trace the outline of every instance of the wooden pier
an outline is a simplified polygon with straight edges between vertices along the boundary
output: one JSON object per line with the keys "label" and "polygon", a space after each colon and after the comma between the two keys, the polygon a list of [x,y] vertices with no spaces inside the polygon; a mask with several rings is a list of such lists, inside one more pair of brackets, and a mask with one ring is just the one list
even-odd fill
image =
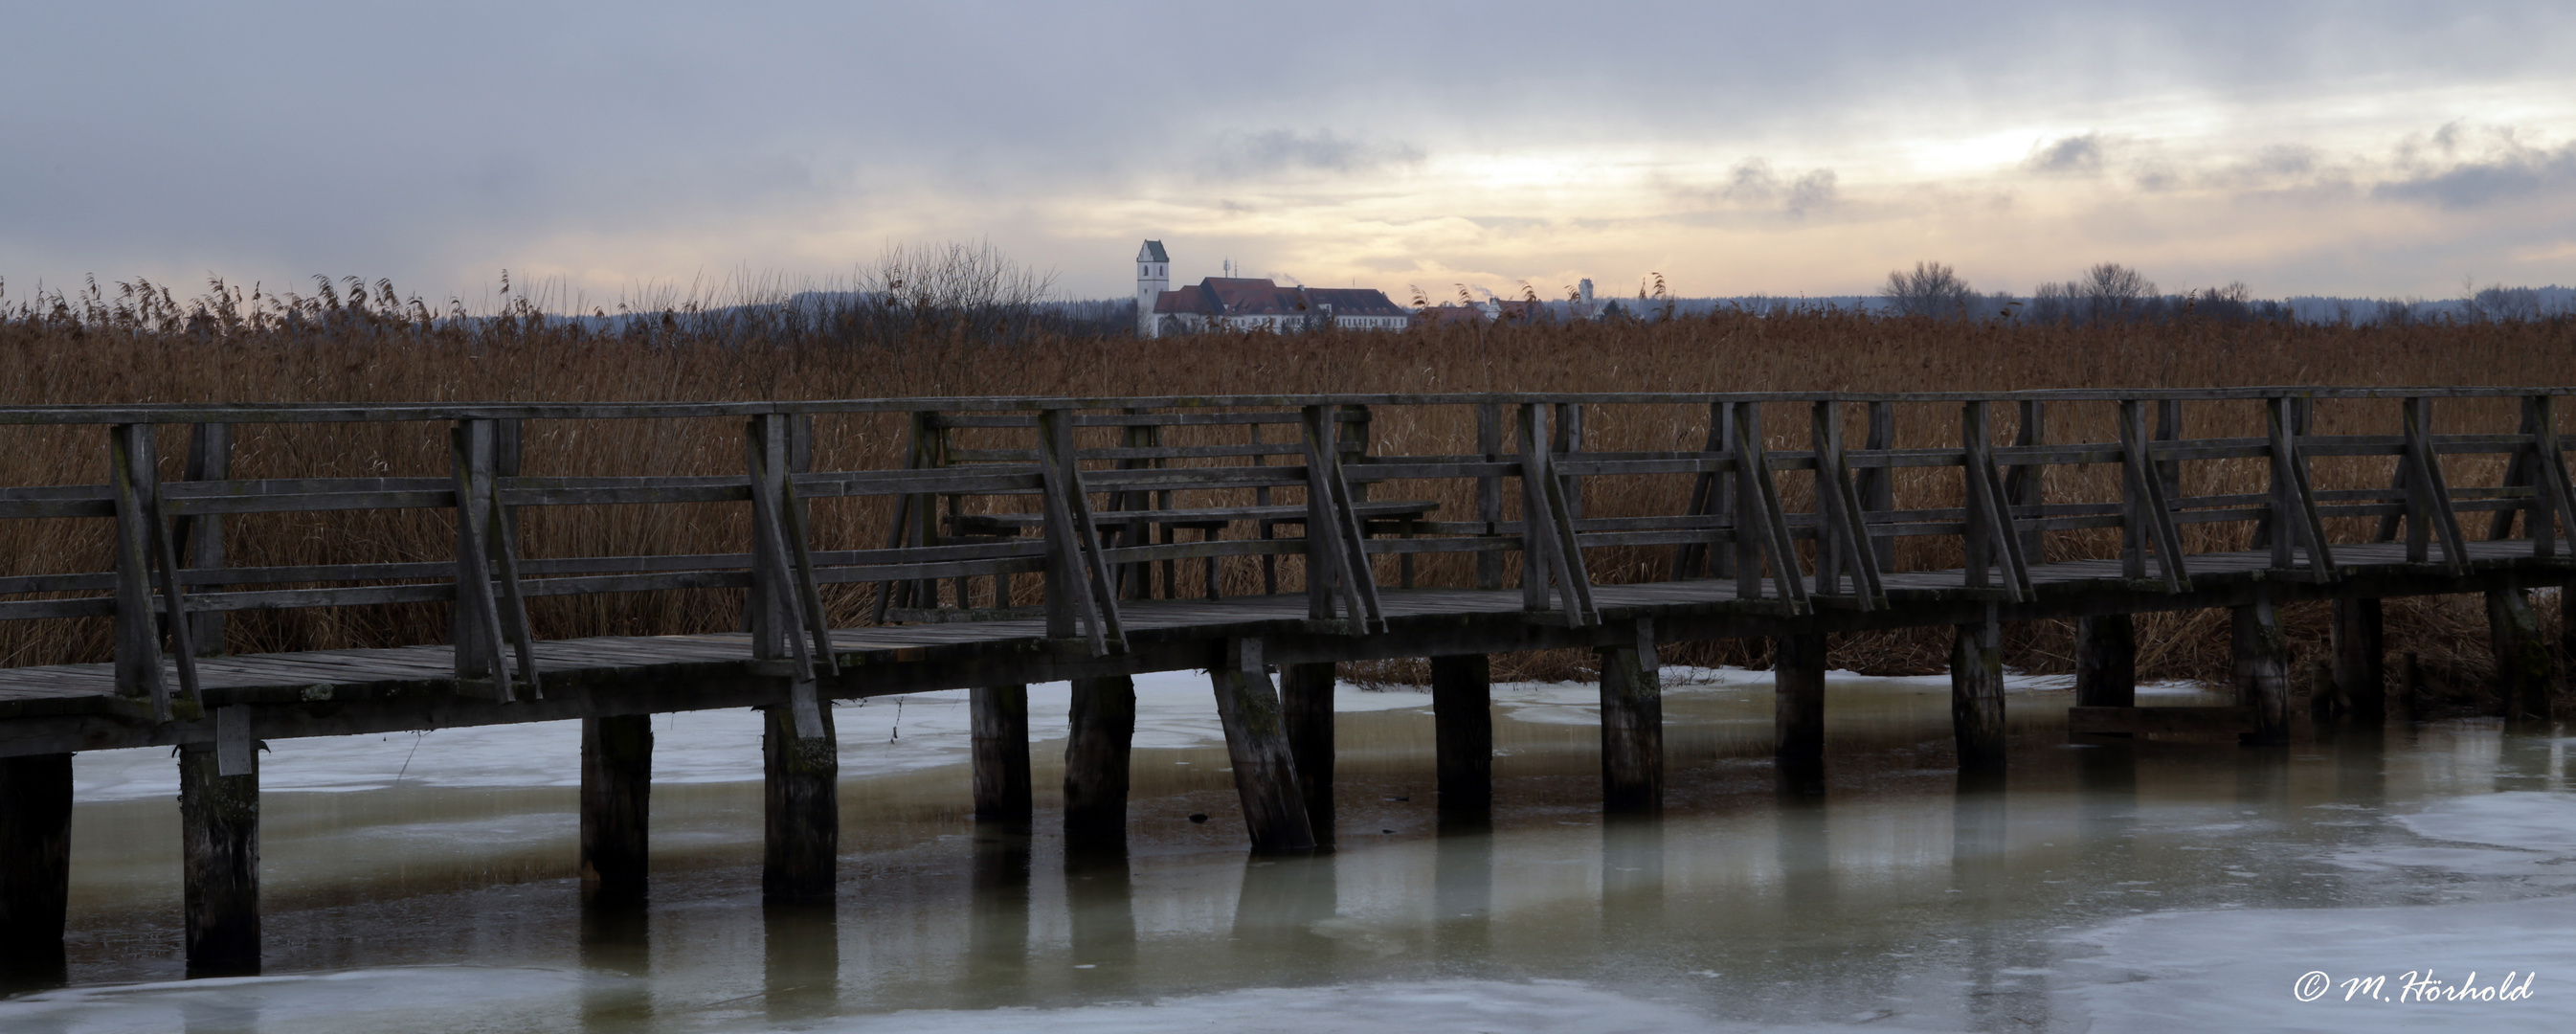
{"label": "wooden pier", "polygon": [[[1704,639],[1774,639],[1782,775],[1810,778],[1824,767],[1824,649],[1832,633],[1950,626],[1958,765],[2000,771],[2006,760],[1999,631],[2012,622],[2075,618],[2081,627],[2073,736],[2233,733],[2252,750],[2287,742],[2292,672],[2276,614],[2300,601],[2333,601],[2332,703],[2359,722],[2384,714],[2381,598],[2486,593],[2500,672],[2493,710],[2510,719],[2548,718],[2558,663],[2526,595],[2576,579],[2576,504],[2556,430],[2558,389],[2250,388],[1959,395],[1739,394],[907,399],[735,404],[116,406],[0,409],[0,422],[104,436],[100,484],[0,486],[0,520],[104,522],[114,540],[111,570],[0,576],[0,621],[111,621],[112,660],[0,670],[0,940],[16,969],[61,967],[74,751],[178,747],[188,958],[193,973],[255,972],[258,965],[258,753],[292,738],[582,719],[580,872],[585,899],[608,905],[645,894],[653,713],[743,706],[766,711],[764,895],[779,903],[831,897],[838,843],[833,700],[970,688],[978,820],[1032,823],[1026,685],[1069,678],[1075,685],[1061,818],[1069,846],[1116,845],[1124,834],[1136,673],[1206,670],[1255,851],[1328,848],[1332,830],[1332,663],[1429,658],[1442,822],[1481,823],[1492,806],[1489,654],[1572,647],[1600,655],[1603,808],[1651,815],[1664,805],[1658,647]],[[246,550],[231,515],[428,510],[453,523],[454,552],[428,561],[344,563],[229,567]],[[391,425],[370,433],[443,436],[449,470],[426,477],[232,477],[234,440],[261,424]],[[518,545],[530,512],[705,505],[735,508],[740,553],[529,557]],[[549,473],[522,448],[545,423],[711,421],[741,429],[736,469]],[[2236,707],[2136,707],[2134,614],[2203,608],[2232,612]],[[447,643],[284,653],[227,653],[225,615],[245,610],[445,606]],[[739,630],[710,634],[540,639],[529,604],[556,597],[685,591],[732,593]],[[905,427],[899,467],[818,470],[815,460],[860,420]],[[834,541],[815,530],[818,506],[877,506],[890,517],[880,541]],[[1603,485],[1660,478],[1674,513],[1609,512]],[[1449,451],[1399,451],[1373,430],[1392,414]],[[1655,558],[1644,581],[1591,575],[1604,551]],[[1606,427],[1636,440],[1686,443],[1611,451]],[[2053,441],[2049,427],[2092,427],[2091,441]],[[185,463],[159,455],[184,434]]]}

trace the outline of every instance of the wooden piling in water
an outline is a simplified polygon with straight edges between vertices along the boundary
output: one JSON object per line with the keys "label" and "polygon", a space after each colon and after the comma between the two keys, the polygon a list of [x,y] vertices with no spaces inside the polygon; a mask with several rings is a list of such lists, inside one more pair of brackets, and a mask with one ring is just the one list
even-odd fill
{"label": "wooden piling in water", "polygon": [[2369,597],[2340,597],[2331,602],[2331,676],[2338,698],[2354,723],[2374,729],[2386,721],[2386,674],[2382,600]]}
{"label": "wooden piling in water", "polygon": [[2552,697],[2559,678],[2558,668],[2525,593],[2517,587],[2488,590],[2486,600],[2497,678],[2496,693],[2497,714],[2510,721],[2547,720],[2552,716]]}
{"label": "wooden piling in water", "polygon": [[1633,641],[1598,648],[1601,719],[1603,800],[1606,813],[1646,814],[1660,811],[1663,798],[1663,754],[1660,682],[1650,623],[1639,620]]}
{"label": "wooden piling in water", "polygon": [[586,903],[615,904],[639,902],[646,896],[648,881],[649,806],[652,736],[649,715],[625,715],[582,719],[579,855],[581,894]]}
{"label": "wooden piling in water", "polygon": [[1333,838],[1335,749],[1333,697],[1336,667],[1331,661],[1284,666],[1280,686],[1284,726],[1311,829],[1319,846],[1329,846]]}
{"label": "wooden piling in water", "polygon": [[1260,639],[1225,640],[1211,669],[1211,679],[1246,824],[1255,852],[1288,852],[1313,850],[1316,841],[1299,786],[1294,756],[1290,751],[1279,698],[1271,686]]}
{"label": "wooden piling in water", "polygon": [[2240,743],[2259,745],[2275,745],[2288,743],[2289,698],[2288,647],[2269,598],[2259,597],[2255,603],[2231,608],[2233,658],[2232,666],[2237,706],[2254,708],[2256,729],[2240,734]]}
{"label": "wooden piling in water", "polygon": [[2126,613],[2078,618],[2077,627],[2075,707],[2136,707],[2136,636],[2133,616]]}
{"label": "wooden piling in water", "polygon": [[187,744],[179,750],[182,867],[185,923],[184,950],[188,974],[195,976],[257,974],[261,963],[259,897],[259,787],[254,752],[244,774],[222,775],[216,744]]}
{"label": "wooden piling in water", "polygon": [[1435,724],[1436,770],[1439,815],[1444,822],[1476,824],[1490,820],[1492,797],[1492,738],[1490,657],[1482,653],[1433,657],[1429,659]]}
{"label": "wooden piling in water", "polygon": [[763,900],[778,902],[828,900],[835,894],[839,814],[837,799],[837,755],[832,708],[821,708],[821,736],[801,737],[790,704],[765,707],[763,753],[765,774]]}
{"label": "wooden piling in water", "polygon": [[1958,767],[1964,772],[2000,772],[2006,767],[2007,741],[2003,692],[2000,626],[1991,607],[1984,622],[1956,625],[1950,668],[1952,683],[1952,708]]}
{"label": "wooden piling in water", "polygon": [[970,688],[972,774],[974,814],[979,821],[1025,824],[1033,819],[1031,761],[1029,742],[1027,688],[1025,684]]}
{"label": "wooden piling in water", "polygon": [[1819,633],[1778,636],[1773,653],[1773,673],[1775,685],[1775,762],[1784,773],[1814,774],[1821,771],[1824,752],[1824,701],[1827,637]]}
{"label": "wooden piling in water", "polygon": [[1068,846],[1077,849],[1123,848],[1130,778],[1130,759],[1136,714],[1136,701],[1132,678],[1125,676],[1072,679],[1063,789],[1063,827]]}
{"label": "wooden piling in water", "polygon": [[0,758],[0,988],[58,983],[63,977],[72,805],[72,754],[59,753]]}

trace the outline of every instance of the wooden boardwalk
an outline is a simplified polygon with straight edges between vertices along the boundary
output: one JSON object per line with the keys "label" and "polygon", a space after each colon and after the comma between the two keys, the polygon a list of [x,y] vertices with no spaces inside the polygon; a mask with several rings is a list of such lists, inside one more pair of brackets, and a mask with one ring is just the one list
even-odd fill
{"label": "wooden boardwalk", "polygon": [[[191,966],[208,973],[256,970],[258,746],[265,740],[569,719],[584,723],[582,861],[586,899],[607,907],[644,894],[652,714],[729,706],[766,710],[764,893],[781,901],[832,895],[839,833],[831,700],[959,688],[973,690],[976,812],[995,823],[1032,822],[1025,685],[1073,680],[1062,821],[1070,847],[1113,845],[1123,836],[1134,674],[1206,670],[1254,849],[1293,852],[1330,846],[1333,663],[1430,658],[1443,815],[1472,821],[1491,807],[1488,655],[1528,649],[1585,648],[1600,654],[1604,808],[1652,814],[1663,802],[1658,643],[1774,639],[1781,776],[1812,780],[1821,770],[1826,635],[1949,625],[1958,765],[1997,771],[2005,761],[2000,629],[2013,622],[2074,618],[2080,631],[2074,735],[2229,734],[2257,750],[2289,740],[2292,667],[2275,612],[2287,602],[2332,601],[2335,649],[2318,711],[2369,724],[2385,719],[2380,599],[2439,593],[2485,593],[2500,673],[2492,710],[2511,719],[2547,718],[2559,663],[2526,593],[2576,581],[2576,501],[2557,434],[2559,389],[2258,389],[2008,395],[1539,395],[877,400],[719,405],[72,407],[0,410],[0,426],[94,427],[109,445],[105,484],[0,487],[0,520],[97,520],[113,530],[111,571],[52,571],[31,553],[0,579],[0,621],[113,620],[112,661],[0,669],[0,942],[59,964],[73,752],[150,745],[179,748]],[[530,425],[629,419],[741,421],[747,463],[740,474],[559,475],[522,469]],[[269,423],[442,428],[451,477],[232,476],[233,435]],[[525,557],[518,538],[528,512],[678,504],[743,505],[749,531],[735,554]],[[287,567],[226,564],[249,550],[233,515],[433,510],[456,529],[453,558],[395,563],[317,553]],[[2224,607],[2234,627],[2236,706],[2193,709],[2136,707],[2134,614]],[[243,610],[444,606],[454,633],[446,644],[278,653],[228,653],[226,615]],[[737,594],[743,632],[539,639],[530,599],[710,589]],[[818,471],[813,458],[837,419],[908,425],[901,468]],[[881,542],[832,541],[813,529],[817,501],[874,499],[891,517]],[[1699,449],[1617,450],[1585,433],[1618,413],[1659,442],[1686,426]],[[1392,453],[1372,431],[1386,411],[1407,412],[1413,439],[1474,443],[1464,453]],[[1640,478],[1675,512],[1608,512],[1586,487]],[[1927,541],[1959,567],[1905,570],[1897,543]],[[188,428],[185,465],[158,459],[156,429]],[[1898,438],[1897,413],[1943,413],[1940,433]],[[2047,430],[2089,413],[2104,441],[2058,441]],[[832,628],[855,586],[866,586],[867,624]],[[1803,441],[1763,432],[1764,413],[1805,417]],[[1417,562],[1445,555],[1443,586],[1417,585]],[[1605,558],[1656,580],[1595,580]],[[2444,433],[2434,403],[2478,422]]]}

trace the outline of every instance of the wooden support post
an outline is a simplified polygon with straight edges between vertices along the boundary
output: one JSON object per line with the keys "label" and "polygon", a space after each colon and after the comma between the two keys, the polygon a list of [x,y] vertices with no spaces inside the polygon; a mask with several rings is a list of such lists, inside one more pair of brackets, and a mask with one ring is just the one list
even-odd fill
{"label": "wooden support post", "polygon": [[1605,812],[1651,814],[1660,810],[1663,798],[1663,748],[1660,679],[1650,621],[1637,620],[1633,641],[1597,648],[1600,680],[1603,796]]}
{"label": "wooden support post", "polygon": [[248,773],[221,775],[217,744],[184,744],[179,751],[186,968],[191,977],[256,974],[260,968],[259,862],[259,792],[255,752]]}
{"label": "wooden support post", "polygon": [[1136,717],[1136,701],[1132,678],[1124,676],[1073,679],[1063,789],[1063,825],[1068,848],[1090,851],[1123,849],[1130,778],[1130,757]]}
{"label": "wooden support post", "polygon": [[2338,597],[2331,603],[2331,676],[2335,692],[2355,723],[2365,728],[2378,728],[2386,721],[2386,683],[2382,600],[2368,597]]}
{"label": "wooden support post", "polygon": [[1824,702],[1827,638],[1822,632],[1781,636],[1775,642],[1773,661],[1775,692],[1775,762],[1784,773],[1810,775],[1821,772],[1824,746]]}
{"label": "wooden support post", "polygon": [[1490,820],[1492,743],[1490,658],[1484,654],[1465,654],[1429,658],[1435,726],[1438,809],[1443,823],[1475,824]]}
{"label": "wooden support post", "polygon": [[2288,647],[2278,623],[2276,610],[2268,597],[2259,595],[2255,603],[2232,608],[2233,674],[2237,706],[2254,708],[2256,728],[2240,736],[2241,742],[2252,745],[2275,745],[2288,743],[2289,700]]}
{"label": "wooden support post", "polygon": [[2546,721],[2552,717],[2552,699],[2559,677],[2557,666],[2526,596],[2519,588],[2491,589],[2486,595],[2493,655],[2496,663],[2498,714],[2510,721]]}
{"label": "wooden support post", "polygon": [[1014,824],[1028,824],[1033,818],[1031,760],[1029,741],[1027,687],[1022,684],[970,688],[971,742],[974,813],[978,820]]}
{"label": "wooden support post", "polygon": [[820,708],[820,736],[802,736],[792,705],[765,707],[763,751],[765,781],[763,899],[776,902],[829,900],[835,895],[839,818],[837,791],[838,762],[832,709]]}
{"label": "wooden support post", "polygon": [[2126,613],[2079,618],[2077,628],[2075,707],[2135,707],[2136,639],[2134,617]]}
{"label": "wooden support post", "polygon": [[2000,623],[1991,604],[1982,623],[1956,625],[1951,662],[1953,724],[1959,768],[1964,772],[2000,772],[2006,767],[2007,747],[2000,638]]}
{"label": "wooden support post", "polygon": [[650,775],[653,738],[649,715],[623,715],[582,719],[579,865],[582,899],[587,903],[610,905],[639,903],[647,894]]}
{"label": "wooden support post", "polygon": [[1272,688],[1259,639],[1224,640],[1210,674],[1248,832],[1256,853],[1311,851],[1317,844],[1299,786],[1294,756],[1290,750],[1278,696]]}
{"label": "wooden support post", "polygon": [[1335,751],[1333,695],[1336,681],[1335,665],[1330,661],[1289,665],[1283,668],[1280,689],[1285,734],[1295,766],[1310,825],[1318,845],[1329,846],[1333,840]]}
{"label": "wooden support post", "polygon": [[22,987],[58,984],[64,979],[64,934],[67,904],[73,781],[72,754],[62,753],[0,758],[0,994]]}

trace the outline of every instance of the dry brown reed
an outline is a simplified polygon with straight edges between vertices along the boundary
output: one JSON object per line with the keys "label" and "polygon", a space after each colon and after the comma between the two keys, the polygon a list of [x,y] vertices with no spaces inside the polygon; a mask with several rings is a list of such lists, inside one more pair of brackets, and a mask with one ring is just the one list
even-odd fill
{"label": "dry brown reed", "polygon": [[[1220,335],[1158,340],[1032,335],[997,345],[961,325],[888,343],[837,336],[829,323],[675,321],[612,333],[522,310],[492,320],[93,321],[30,313],[0,320],[0,406],[124,402],[768,400],[969,395],[1139,396],[1309,392],[1646,391],[2001,391],[2050,388],[2260,385],[2576,385],[2576,322],[2376,327],[2187,321],[2168,325],[2027,326],[1811,312],[1760,316],[1731,312],[1650,323],[1441,327],[1398,334]],[[548,474],[735,473],[741,465],[740,427],[724,420],[555,421],[530,426],[526,470]],[[234,476],[444,476],[445,437],[427,425],[275,424],[239,430]],[[429,560],[453,554],[452,529],[439,512],[235,518],[226,533],[233,565]],[[747,534],[740,507],[659,505],[531,514],[524,546],[529,556],[728,552]],[[228,648],[243,651],[433,642],[445,637],[444,607],[401,606],[245,614],[233,620]],[[695,632],[736,627],[736,597],[718,591],[541,600],[540,633],[547,636]],[[2437,679],[2471,685],[2486,677],[2483,613],[2473,599],[2391,601],[2391,648],[2418,652]],[[0,484],[98,484],[106,471],[104,436],[94,428],[0,427]],[[0,565],[10,574],[105,569],[107,544],[101,521],[21,520],[0,527]],[[2226,664],[2223,614],[2155,615],[2142,620],[2142,676],[2222,678]],[[1707,432],[1704,406],[1605,406],[1588,415],[1587,447],[1614,450],[1699,448]],[[1474,452],[1471,409],[1380,406],[1369,430],[1378,453]],[[104,620],[13,622],[0,627],[0,664],[60,663],[105,657]],[[899,466],[905,430],[899,417],[827,417],[818,428],[818,468]],[[1833,665],[1888,673],[1940,671],[1948,646],[1945,629],[1839,637]],[[1678,477],[1595,479],[1582,490],[1588,517],[1680,512],[1689,482]],[[818,504],[817,537],[827,549],[882,543],[889,514],[881,502]],[[2042,622],[2013,630],[2010,663],[2035,672],[2067,670],[2072,628]],[[1956,443],[1957,407],[1907,404],[1897,413],[1901,448]],[[2054,405],[2046,417],[2050,441],[2112,441],[2109,404]],[[1663,578],[1667,549],[1602,549],[1591,554],[1597,582]],[[2395,402],[2320,404],[2322,433],[2388,432],[2396,426]],[[2192,464],[2185,493],[2261,491],[2266,476],[2258,462]],[[2198,405],[2189,414],[2191,436],[2260,434],[2258,404]],[[2054,467],[2046,483],[2052,499],[2116,499],[2113,470]],[[1900,506],[1958,505],[1957,475],[1916,468],[1899,481]],[[2443,431],[2512,431],[2516,417],[2506,404],[2444,403]],[[2319,460],[2319,487],[2380,487],[2388,477],[2386,460]],[[1668,661],[1761,664],[1761,643],[1712,643],[1678,647]],[[1560,654],[1507,659],[1502,677],[1581,676],[1588,659]],[[1465,485],[1380,485],[1379,498],[1437,498],[1447,515],[1473,511]],[[1809,419],[1801,406],[1770,405],[1765,424],[1773,448],[1803,448]],[[2116,532],[2052,535],[2050,558],[2111,555]],[[1902,544],[1900,570],[1957,565],[1955,544],[1917,539]],[[2302,657],[2322,657],[2323,615],[2293,606],[2288,629]],[[2191,549],[2242,548],[2244,525],[2190,526]],[[1424,584],[1465,584],[1464,557],[1424,558]],[[832,600],[838,622],[863,621],[868,589],[852,586]],[[1229,591],[1253,591],[1258,569],[1247,559],[1228,567]],[[184,429],[164,428],[166,475],[176,476]],[[1419,680],[1413,665],[1354,670],[1363,678]],[[1782,484],[1791,509],[1804,509],[1811,488],[1793,473]],[[2460,467],[2455,484],[2493,483],[2493,473]],[[1997,408],[1997,441],[2015,433],[2012,408]]]}

